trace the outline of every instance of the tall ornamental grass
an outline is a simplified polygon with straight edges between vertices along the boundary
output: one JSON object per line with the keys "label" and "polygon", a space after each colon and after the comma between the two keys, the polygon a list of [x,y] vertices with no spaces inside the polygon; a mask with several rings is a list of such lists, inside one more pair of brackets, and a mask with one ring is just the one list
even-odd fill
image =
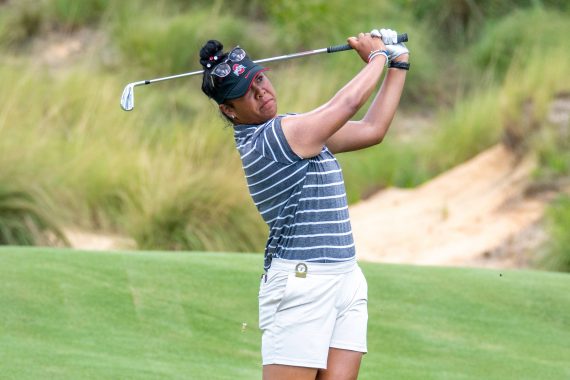
{"label": "tall ornamental grass", "polygon": [[34,189],[26,186],[11,184],[4,178],[0,183],[0,245],[64,245],[68,244],[67,240],[56,220],[51,213],[53,208],[46,196],[40,189]]}
{"label": "tall ornamental grass", "polygon": [[[11,180],[38,186],[45,191],[58,207],[51,216],[68,224],[85,228],[125,233],[134,236],[140,247],[247,251],[262,250],[264,226],[250,202],[230,129],[225,129],[212,104],[197,96],[191,102],[202,102],[203,115],[187,118],[172,116],[160,108],[162,91],[168,92],[168,86],[151,92],[140,90],[140,105],[131,113],[124,112],[117,106],[122,85],[113,78],[103,74],[95,75],[78,70],[60,77],[37,71],[32,67],[22,68],[2,67],[0,71],[0,85],[13,91],[0,95],[3,106],[0,113],[0,140],[3,164],[10,173]],[[184,97],[183,91],[174,89],[171,95],[174,105]],[[25,103],[34,107],[22,107]]]}

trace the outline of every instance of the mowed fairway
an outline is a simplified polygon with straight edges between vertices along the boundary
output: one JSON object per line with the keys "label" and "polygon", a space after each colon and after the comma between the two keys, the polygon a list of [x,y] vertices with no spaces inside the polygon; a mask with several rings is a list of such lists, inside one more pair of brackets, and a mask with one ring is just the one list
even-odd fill
{"label": "mowed fairway", "polygon": [[[257,328],[257,294],[262,264],[261,255],[201,253],[147,252],[84,252],[68,250],[5,247],[0,250],[0,379],[260,379],[260,333]],[[369,285],[369,353],[364,358],[360,379],[570,379],[570,275],[525,271],[500,271],[371,264],[362,263]]]}

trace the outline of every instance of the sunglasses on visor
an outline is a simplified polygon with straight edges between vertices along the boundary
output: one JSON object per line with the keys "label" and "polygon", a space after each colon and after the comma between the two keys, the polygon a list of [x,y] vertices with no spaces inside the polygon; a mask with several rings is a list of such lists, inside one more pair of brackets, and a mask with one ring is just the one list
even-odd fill
{"label": "sunglasses on visor", "polygon": [[242,61],[246,57],[246,53],[241,47],[237,46],[230,51],[227,58],[222,62],[217,65],[211,72],[211,74],[221,78],[225,77],[231,73],[231,68],[228,62],[233,62],[233,63]]}

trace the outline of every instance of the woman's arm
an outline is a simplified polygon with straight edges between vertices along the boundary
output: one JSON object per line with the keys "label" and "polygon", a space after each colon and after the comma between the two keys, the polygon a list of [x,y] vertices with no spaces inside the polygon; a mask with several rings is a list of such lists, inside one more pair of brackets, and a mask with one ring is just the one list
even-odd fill
{"label": "woman's arm", "polygon": [[[358,111],[371,95],[381,76],[386,60],[385,56],[381,55],[376,57],[369,63],[327,103],[316,109],[307,113],[287,117],[282,120],[282,128],[288,143],[293,151],[302,158],[312,157],[319,154],[322,148],[335,133],[348,122],[353,115]],[[368,34],[361,33],[358,38],[352,37],[348,39],[348,43],[356,50],[365,63],[371,51],[382,50],[386,49],[381,39],[373,37]]]}
{"label": "woman's arm", "polygon": [[[326,141],[327,147],[334,153],[339,153],[361,149],[375,145],[381,142],[387,132],[392,121],[399,103],[405,81],[407,71],[394,68],[390,68],[388,72],[379,92],[370,106],[368,111],[362,120],[358,121],[349,121],[339,130]],[[397,58],[396,61],[408,62],[408,54],[404,54]]]}

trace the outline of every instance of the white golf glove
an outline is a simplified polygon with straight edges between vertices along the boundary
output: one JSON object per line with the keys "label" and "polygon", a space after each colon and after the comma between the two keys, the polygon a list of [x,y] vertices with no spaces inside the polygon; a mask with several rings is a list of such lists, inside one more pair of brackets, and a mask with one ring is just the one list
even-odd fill
{"label": "white golf glove", "polygon": [[373,29],[370,34],[375,37],[381,38],[384,44],[387,45],[391,45],[396,44],[398,43],[397,38],[397,32],[393,30],[389,29],[381,29],[379,32],[377,29]]}
{"label": "white golf glove", "polygon": [[388,52],[388,57],[389,61],[393,61],[396,58],[403,54],[409,54],[409,50],[408,49],[404,44],[405,43],[400,43],[396,44],[386,45],[386,49]]}

